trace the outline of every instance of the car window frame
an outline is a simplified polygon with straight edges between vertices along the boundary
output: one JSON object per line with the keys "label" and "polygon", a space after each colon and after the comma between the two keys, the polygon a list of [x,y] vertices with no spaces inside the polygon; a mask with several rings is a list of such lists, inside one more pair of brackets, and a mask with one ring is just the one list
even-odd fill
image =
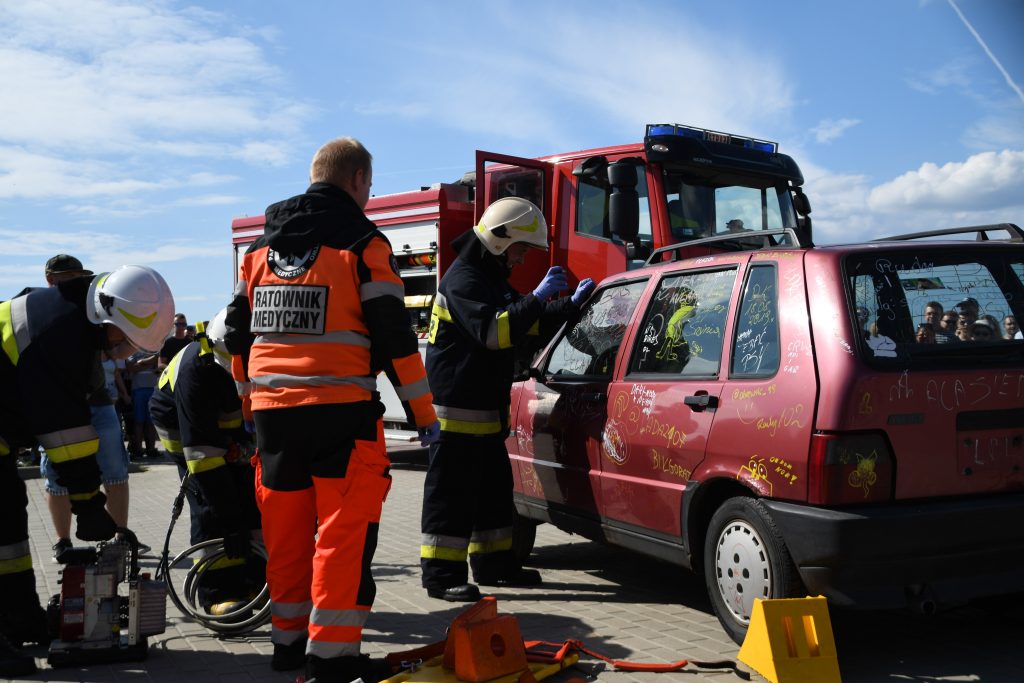
{"label": "car window frame", "polygon": [[623,377],[627,381],[661,382],[720,381],[725,377],[722,372],[722,360],[728,351],[731,355],[731,344],[726,344],[726,334],[731,317],[729,311],[723,316],[722,351],[718,364],[718,371],[713,374],[687,375],[685,376],[669,373],[631,371],[636,355],[639,351],[637,341],[644,334],[639,328],[646,316],[654,298],[654,294],[666,279],[683,275],[693,275],[730,270],[735,271],[729,295],[729,306],[734,307],[734,298],[736,294],[736,282],[742,278],[736,277],[744,266],[743,262],[737,261],[705,266],[673,269],[662,272],[651,282],[643,300],[643,314],[634,327],[634,334],[630,341],[630,353]]}
{"label": "car window frame", "polygon": [[580,310],[573,315],[561,326],[544,351],[531,366],[537,370],[543,383],[556,382],[609,382],[614,379],[617,367],[622,360],[621,355],[617,353],[615,363],[609,375],[592,374],[570,375],[559,375],[551,373],[549,369],[551,358],[559,345],[569,332],[581,319],[584,312],[590,304],[601,293],[615,287],[644,283],[644,289],[641,293],[627,323],[619,349],[632,341],[635,317],[650,295],[650,285],[653,279],[650,273],[637,277],[632,277],[605,283],[598,286]]}

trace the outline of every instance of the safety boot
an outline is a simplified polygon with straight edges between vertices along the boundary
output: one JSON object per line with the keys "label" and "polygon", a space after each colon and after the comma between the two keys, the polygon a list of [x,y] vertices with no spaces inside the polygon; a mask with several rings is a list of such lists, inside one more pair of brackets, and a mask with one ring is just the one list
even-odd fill
{"label": "safety boot", "polygon": [[479,589],[476,585],[469,583],[450,587],[427,587],[427,593],[429,597],[440,599],[451,602],[477,602],[481,597]]}
{"label": "safety boot", "polygon": [[306,663],[306,658],[305,651],[307,643],[307,639],[303,638],[295,642],[287,645],[274,643],[274,650],[271,665],[275,671],[290,671],[302,668]]}
{"label": "safety boot", "polygon": [[27,644],[48,645],[51,641],[46,612],[43,608],[36,604],[26,606],[18,611],[17,618],[7,614],[0,616],[0,633],[14,648],[19,648]]}
{"label": "safety boot", "polygon": [[242,610],[249,602],[249,600],[243,600],[227,600],[213,604],[205,608],[206,612],[211,615],[221,617],[230,615],[230,619],[224,619],[219,623],[240,623],[248,619],[252,616],[252,609]]}
{"label": "safety boot", "polygon": [[306,681],[314,680],[318,683],[350,683],[360,678],[364,683],[377,683],[391,677],[393,673],[390,666],[382,659],[372,659],[368,655],[348,656],[332,658],[323,658],[313,655],[307,657],[306,672]]}
{"label": "safety boot", "polygon": [[0,635],[0,677],[12,678],[29,675],[35,673],[37,669],[34,658],[22,652],[16,648],[2,635]]}

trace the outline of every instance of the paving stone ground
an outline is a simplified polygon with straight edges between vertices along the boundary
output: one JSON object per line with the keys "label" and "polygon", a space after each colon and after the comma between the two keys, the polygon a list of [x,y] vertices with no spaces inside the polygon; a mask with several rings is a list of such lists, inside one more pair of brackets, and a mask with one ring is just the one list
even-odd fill
{"label": "paving stone ground", "polygon": [[[516,615],[525,638],[551,640],[578,639],[611,657],[649,662],[734,659],[739,649],[722,631],[711,611],[700,579],[674,566],[571,536],[547,525],[540,527],[531,564],[542,571],[546,583],[537,589],[496,589],[501,612]],[[979,681],[993,683],[1024,682],[1022,598],[968,606],[927,618],[904,613],[855,613],[832,610],[843,682],[856,683],[887,681]],[[423,467],[395,466],[393,487],[385,507],[374,571],[378,589],[376,604],[365,631],[363,651],[375,656],[441,640],[450,621],[463,607],[428,598],[419,585],[419,520]],[[51,670],[45,663],[45,649],[32,649],[42,668],[30,681],[148,682],[172,681],[207,682],[294,681],[295,677],[270,670],[269,625],[242,638],[221,639],[183,618],[169,601],[167,633],[150,638],[149,658],[144,661]],[[131,475],[131,527],[155,552],[143,560],[144,570],[156,568],[155,554],[165,535],[178,480],[172,464],[162,461],[149,463]],[[58,567],[50,561],[50,546],[55,542],[40,479],[28,479],[30,532],[39,593],[44,599],[57,591]],[[733,673],[693,670],[668,674],[618,672],[587,658],[583,674],[600,683],[740,682]],[[187,512],[173,533],[172,553],[187,547]],[[553,680],[568,680],[568,672]],[[753,681],[766,680],[753,673]]]}

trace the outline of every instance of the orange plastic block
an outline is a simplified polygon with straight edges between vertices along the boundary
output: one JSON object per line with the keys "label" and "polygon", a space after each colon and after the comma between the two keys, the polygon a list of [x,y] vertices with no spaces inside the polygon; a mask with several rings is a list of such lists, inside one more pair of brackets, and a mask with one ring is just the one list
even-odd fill
{"label": "orange plastic block", "polygon": [[480,683],[524,670],[528,667],[522,638],[516,618],[510,615],[498,616],[496,598],[485,597],[453,620],[447,639],[443,661],[444,667],[454,671],[457,679],[471,683]]}

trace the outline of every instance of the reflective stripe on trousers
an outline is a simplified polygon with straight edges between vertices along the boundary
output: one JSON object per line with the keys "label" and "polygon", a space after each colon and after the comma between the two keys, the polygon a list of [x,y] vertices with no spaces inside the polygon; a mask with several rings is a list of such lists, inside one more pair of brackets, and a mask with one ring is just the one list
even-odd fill
{"label": "reflective stripe on trousers", "polygon": [[376,420],[377,441],[357,440],[344,477],[312,477],[313,487],[290,491],[274,490],[263,484],[263,462],[257,467],[257,498],[262,514],[264,537],[268,552],[267,577],[272,603],[272,642],[289,645],[308,633],[307,654],[328,658],[359,654],[363,627],[373,603],[375,588],[369,568],[376,546],[381,510],[390,483],[384,446],[382,421]]}

